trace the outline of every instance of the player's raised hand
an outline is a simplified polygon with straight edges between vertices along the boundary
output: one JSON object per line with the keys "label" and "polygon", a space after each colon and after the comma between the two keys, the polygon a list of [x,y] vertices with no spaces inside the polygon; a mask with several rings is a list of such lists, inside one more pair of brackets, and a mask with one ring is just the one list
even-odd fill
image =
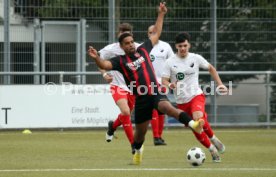
{"label": "player's raised hand", "polygon": [[227,95],[229,91],[227,87],[224,85],[218,85],[216,90],[219,95]]}
{"label": "player's raised hand", "polygon": [[88,53],[90,57],[94,59],[98,57],[99,57],[97,50],[95,49],[91,46],[89,46]]}
{"label": "player's raised hand", "polygon": [[159,13],[163,13],[166,14],[167,12],[166,2],[160,2],[160,7],[159,5],[158,11]]}

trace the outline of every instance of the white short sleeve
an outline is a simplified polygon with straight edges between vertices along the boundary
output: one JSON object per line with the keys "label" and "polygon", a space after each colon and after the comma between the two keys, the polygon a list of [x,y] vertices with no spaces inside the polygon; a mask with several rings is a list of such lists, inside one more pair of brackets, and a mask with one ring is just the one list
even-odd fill
{"label": "white short sleeve", "polygon": [[109,59],[113,57],[114,56],[109,55],[111,54],[110,50],[107,50],[106,47],[104,48],[99,51],[100,55],[101,58],[104,59]]}
{"label": "white short sleeve", "polygon": [[170,45],[168,43],[167,49],[168,47],[168,54],[167,58],[169,58],[173,56],[174,54],[174,53]]}
{"label": "white short sleeve", "polygon": [[169,60],[166,60],[165,64],[163,68],[162,77],[169,78],[170,78],[171,74],[170,69]]}
{"label": "white short sleeve", "polygon": [[203,69],[208,70],[210,63],[204,58],[200,55],[195,55],[197,56],[197,60],[199,64],[199,67]]}

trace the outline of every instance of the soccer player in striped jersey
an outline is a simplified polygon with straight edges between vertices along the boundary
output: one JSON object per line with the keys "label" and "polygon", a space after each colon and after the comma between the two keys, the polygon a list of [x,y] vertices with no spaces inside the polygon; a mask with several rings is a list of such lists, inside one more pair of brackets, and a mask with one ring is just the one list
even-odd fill
{"label": "soccer player in striped jersey", "polygon": [[212,156],[213,162],[220,162],[221,160],[219,153],[223,153],[225,151],[225,147],[219,139],[215,136],[213,131],[209,123],[208,124],[207,114],[205,111],[205,96],[202,90],[199,85],[199,68],[201,68],[209,71],[210,74],[214,79],[218,85],[222,92],[227,93],[227,88],[223,84],[215,68],[205,59],[200,55],[193,53],[189,53],[190,45],[190,35],[187,33],[180,33],[176,36],[175,43],[177,53],[166,61],[163,70],[162,79],[162,83],[172,89],[173,89],[177,105],[178,108],[186,112],[196,120],[200,119],[204,119],[205,123],[203,127],[204,132],[199,133],[194,131],[194,134],[198,141],[204,146],[209,149]]}
{"label": "soccer player in striped jersey", "polygon": [[[109,83],[113,99],[120,110],[120,114],[118,116],[114,121],[110,120],[108,123],[108,130],[106,133],[106,141],[111,142],[113,138],[115,132],[118,127],[122,125],[122,126],[130,144],[131,144],[132,153],[134,153],[133,143],[134,141],[133,129],[131,121],[131,113],[134,107],[135,101],[135,96],[131,92],[127,86],[121,73],[117,71],[106,71],[100,69],[104,79]],[[117,43],[109,44],[99,51],[100,57],[104,59],[107,59],[126,54],[120,46],[119,42],[115,42]],[[121,23],[118,28],[118,37],[124,33],[132,33],[133,26],[128,23]],[[134,44],[136,48],[140,45],[137,43]]]}
{"label": "soccer player in striped jersey", "polygon": [[101,69],[110,70],[116,70],[121,72],[128,86],[134,95],[136,95],[135,106],[135,124],[134,143],[135,152],[133,156],[133,164],[139,165],[141,163],[142,159],[143,148],[142,148],[149,123],[150,122],[153,109],[156,109],[163,113],[175,118],[180,122],[187,125],[197,132],[200,133],[204,124],[204,120],[194,121],[188,114],[173,107],[165,95],[160,92],[160,86],[157,81],[149,54],[154,46],[158,41],[162,31],[163,22],[167,9],[164,2],[159,4],[158,15],[155,25],[157,32],[136,49],[134,43],[133,35],[129,33],[124,33],[119,38],[120,47],[125,51],[125,55],[123,55],[106,60],[102,60],[98,54],[97,50],[90,46],[88,52],[89,55]]}
{"label": "soccer player in striped jersey", "polygon": [[[153,68],[154,68],[158,83],[161,84],[162,71],[166,60],[167,59],[173,55],[174,55],[174,53],[169,43],[159,40],[155,46],[154,44],[154,46],[150,53],[150,58],[152,62]],[[162,137],[162,135],[164,126],[165,116],[164,114],[154,109],[152,115],[151,126],[153,135],[153,139],[154,145],[167,145]],[[154,34],[156,30],[154,25],[152,25],[148,27],[148,36],[149,38]],[[166,92],[166,90],[163,91]]]}

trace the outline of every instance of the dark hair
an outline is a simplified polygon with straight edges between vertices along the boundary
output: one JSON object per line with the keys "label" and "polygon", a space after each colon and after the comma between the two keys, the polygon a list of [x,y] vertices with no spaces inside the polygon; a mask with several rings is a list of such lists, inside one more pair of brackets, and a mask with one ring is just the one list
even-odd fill
{"label": "dark hair", "polygon": [[131,24],[127,23],[123,23],[119,25],[118,28],[118,32],[124,32],[128,31],[128,32],[132,33],[133,27]]}
{"label": "dark hair", "polygon": [[125,38],[131,36],[132,37],[134,36],[130,33],[123,33],[123,35],[122,33],[118,39],[119,43],[122,44],[122,42],[124,39]]}
{"label": "dark hair", "polygon": [[175,42],[176,44],[179,43],[185,42],[187,40],[189,43],[190,41],[190,35],[188,33],[184,32],[177,34],[175,38]]}

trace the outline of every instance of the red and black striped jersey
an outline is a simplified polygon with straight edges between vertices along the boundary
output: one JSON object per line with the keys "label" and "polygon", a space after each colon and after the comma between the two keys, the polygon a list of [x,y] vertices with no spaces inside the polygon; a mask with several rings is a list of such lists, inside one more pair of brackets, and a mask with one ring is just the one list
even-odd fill
{"label": "red and black striped jersey", "polygon": [[151,41],[147,39],[142,45],[137,48],[136,53],[135,53],[131,55],[123,55],[115,57],[110,59],[111,62],[113,67],[112,70],[116,70],[122,73],[123,76],[127,85],[134,95],[153,95],[158,92],[158,89],[159,85],[157,81],[156,77],[151,61],[149,54],[153,47]]}

